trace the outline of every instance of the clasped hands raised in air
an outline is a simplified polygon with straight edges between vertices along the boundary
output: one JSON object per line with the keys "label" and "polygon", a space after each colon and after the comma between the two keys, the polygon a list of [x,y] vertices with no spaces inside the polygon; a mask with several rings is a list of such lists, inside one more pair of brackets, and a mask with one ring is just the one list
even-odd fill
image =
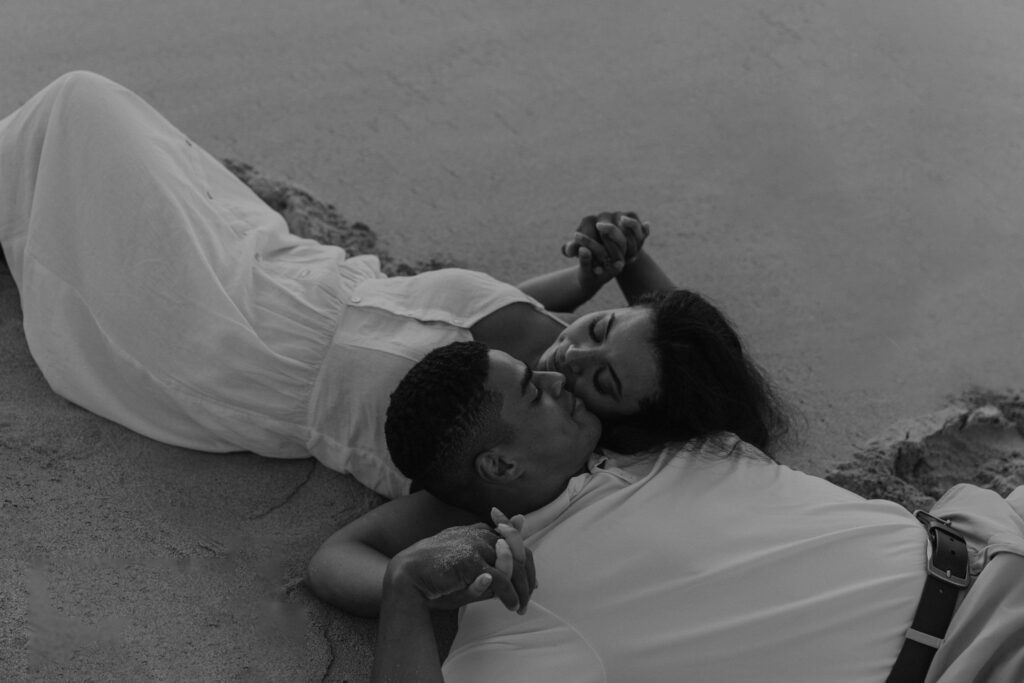
{"label": "clasped hands raised in air", "polygon": [[635,212],[604,212],[583,218],[573,237],[562,245],[561,250],[564,256],[578,259],[579,270],[578,274],[580,285],[585,289],[597,290],[609,281],[622,273],[625,268],[636,261],[649,234],[650,228],[649,224],[640,220]]}
{"label": "clasped hands raised in air", "polygon": [[615,279],[630,305],[636,303],[644,296],[655,292],[672,291],[677,287],[643,248],[650,231],[649,225],[632,212],[603,212],[583,218],[573,236],[561,245],[561,255],[576,260],[576,265],[564,269],[534,277],[519,284],[518,288],[543,304],[548,311],[571,313],[588,301],[608,282]]}

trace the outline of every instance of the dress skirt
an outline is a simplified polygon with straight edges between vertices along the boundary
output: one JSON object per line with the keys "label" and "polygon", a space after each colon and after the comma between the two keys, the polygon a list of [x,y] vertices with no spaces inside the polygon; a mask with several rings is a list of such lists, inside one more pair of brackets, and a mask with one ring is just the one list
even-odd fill
{"label": "dress skirt", "polygon": [[27,345],[54,391],[89,410],[162,442],[205,451],[249,450],[271,457],[307,457],[309,399],[349,292],[361,281],[382,277],[376,257],[347,258],[343,249],[290,235],[284,220],[238,179],[131,91],[93,73],[75,72],[61,77],[0,123],[0,243],[20,292]]}

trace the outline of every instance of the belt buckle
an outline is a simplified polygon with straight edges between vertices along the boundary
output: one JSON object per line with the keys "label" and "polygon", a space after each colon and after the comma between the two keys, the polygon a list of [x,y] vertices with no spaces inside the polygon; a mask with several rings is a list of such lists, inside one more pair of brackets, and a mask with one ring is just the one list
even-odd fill
{"label": "belt buckle", "polygon": [[970,580],[966,542],[963,536],[955,532],[950,523],[922,510],[914,512],[916,518],[925,526],[930,542],[930,551],[927,562],[928,574],[943,582],[959,588],[967,588]]}

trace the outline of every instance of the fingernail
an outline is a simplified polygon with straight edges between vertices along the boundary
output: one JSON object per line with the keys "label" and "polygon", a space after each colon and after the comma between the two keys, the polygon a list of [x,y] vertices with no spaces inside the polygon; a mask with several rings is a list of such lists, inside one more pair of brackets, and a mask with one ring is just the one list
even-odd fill
{"label": "fingernail", "polygon": [[504,523],[497,524],[497,530],[504,533],[508,533],[514,531],[513,527],[509,525]]}

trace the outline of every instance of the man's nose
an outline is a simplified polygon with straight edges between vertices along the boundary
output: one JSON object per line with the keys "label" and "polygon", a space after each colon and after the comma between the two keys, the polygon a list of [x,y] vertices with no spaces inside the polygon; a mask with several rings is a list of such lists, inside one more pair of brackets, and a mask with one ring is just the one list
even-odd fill
{"label": "man's nose", "polygon": [[566,379],[562,373],[551,371],[535,371],[533,374],[534,380],[541,389],[556,397],[560,396],[564,388]]}

